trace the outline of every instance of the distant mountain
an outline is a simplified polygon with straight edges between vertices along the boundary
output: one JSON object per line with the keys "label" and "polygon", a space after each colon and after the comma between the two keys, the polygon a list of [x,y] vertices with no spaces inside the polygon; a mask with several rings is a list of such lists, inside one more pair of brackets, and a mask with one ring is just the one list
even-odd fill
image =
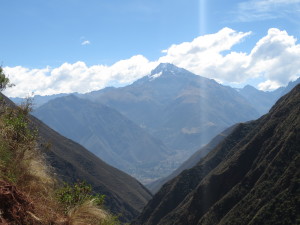
{"label": "distant mountain", "polygon": [[289,83],[286,87],[282,87],[270,92],[266,92],[258,90],[252,86],[248,85],[243,88],[238,90],[239,94],[240,94],[244,97],[251,103],[253,107],[255,107],[258,112],[262,115],[268,112],[270,109],[280,97],[286,94],[293,89],[296,85],[300,83],[300,76],[298,79],[294,81]]}
{"label": "distant mountain", "polygon": [[[32,100],[33,100],[33,108],[37,108],[51,100],[60,97],[66,96],[69,94],[65,94],[63,93],[61,94],[47,95],[45,96],[35,95]],[[26,99],[17,97],[13,97],[11,98],[10,98],[13,102],[17,104],[21,104]]]}
{"label": "distant mountain", "polygon": [[[300,76],[299,78],[292,82],[289,82],[289,83],[285,88],[281,89],[279,89],[280,91],[279,95],[280,97],[290,92],[293,88],[299,84],[300,84]],[[275,91],[276,93],[276,90]]]}
{"label": "distant mountain", "polygon": [[262,224],[266,225],[281,224],[298,224],[300,217],[299,213],[300,179],[299,161],[300,157],[300,85],[297,85],[290,93],[282,97],[272,108],[268,114],[255,121],[238,125],[231,133],[204,158],[197,163],[193,168],[184,171],[179,175],[164,185],[148,204],[133,225],[141,224],[146,225],[174,225],[178,224],[225,225],[235,225],[246,224],[251,225]]}
{"label": "distant mountain", "polygon": [[279,96],[279,92],[278,94],[274,94],[274,92],[265,92],[257,89],[252,86],[248,85],[243,88],[239,90],[239,94],[240,94],[244,97],[255,107],[258,112],[262,115],[268,112],[273,104],[275,103]]}
{"label": "distant mountain", "polygon": [[52,100],[35,110],[33,114],[52,128],[67,137],[81,144],[100,158],[111,165],[120,169],[145,182],[149,179],[156,179],[170,172],[168,170],[164,172],[155,170],[155,167],[160,164],[162,160],[166,159],[169,153],[168,148],[159,140],[151,136],[144,130],[115,110],[100,103],[94,103],[71,95]]}
{"label": "distant mountain", "polygon": [[94,102],[107,105],[117,110],[156,137],[160,139],[171,149],[175,152],[181,155],[178,160],[177,165],[205,144],[212,138],[226,128],[238,122],[250,120],[258,117],[258,112],[240,95],[232,88],[221,85],[214,81],[194,74],[184,69],[165,63],[167,64],[161,64],[151,72],[151,74],[140,79],[128,86],[120,88],[111,88],[89,93],[82,96]]}
{"label": "distant mountain", "polygon": [[197,151],[188,159],[184,162],[174,171],[169,175],[165,177],[159,179],[146,185],[146,186],[154,195],[162,186],[162,185],[169,181],[180,174],[183,171],[189,169],[193,167],[212,150],[219,144],[233,131],[236,126],[237,125],[233,125],[222,132],[215,137],[206,145]]}
{"label": "distant mountain", "polygon": [[[53,168],[57,176],[62,180],[68,182],[85,181],[93,186],[93,190],[98,193],[106,195],[105,200],[106,207],[115,214],[120,214],[120,220],[127,222],[137,216],[151,197],[150,192],[140,183],[135,179],[127,174],[109,165],[100,159],[80,145],[71,140],[64,137],[50,128],[39,120],[32,116],[31,121],[33,128],[38,130],[39,140],[39,148],[45,153],[46,159]],[[6,102],[10,107],[14,107],[14,104],[4,96]]]}

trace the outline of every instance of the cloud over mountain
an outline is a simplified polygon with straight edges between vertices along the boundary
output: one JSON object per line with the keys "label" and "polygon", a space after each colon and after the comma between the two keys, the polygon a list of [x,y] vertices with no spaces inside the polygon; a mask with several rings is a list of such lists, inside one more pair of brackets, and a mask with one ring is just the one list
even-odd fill
{"label": "cloud over mountain", "polygon": [[258,87],[263,90],[270,90],[286,84],[290,81],[294,80],[300,75],[300,70],[298,66],[300,62],[300,46],[297,42],[296,38],[290,35],[285,31],[274,28],[269,29],[267,34],[258,41],[249,53],[233,51],[233,47],[244,41],[246,42],[248,37],[251,36],[251,32],[238,32],[229,28],[224,28],[216,33],[200,36],[191,41],[173,45],[162,51],[165,55],[154,61],[148,60],[145,56],[139,55],[135,55],[128,59],[118,61],[112,65],[98,65],[88,66],[83,62],[79,61],[74,63],[65,63],[56,68],[29,69],[20,66],[14,67],[4,67],[5,71],[16,86],[6,91],[7,95],[13,97],[23,97],[33,92],[40,95],[46,95],[60,93],[80,92],[83,93],[103,88],[107,86],[122,86],[130,83],[148,74],[161,62],[168,62],[191,71],[196,74],[215,79],[221,82],[234,83],[245,83],[250,79],[255,79],[259,80]]}
{"label": "cloud over mountain", "polygon": [[229,52],[229,53],[223,56],[223,52],[231,49],[235,45],[239,43],[247,36],[251,34],[251,32],[237,32],[229,28],[224,28],[217,33],[201,36],[190,42],[185,42],[178,45],[173,45],[168,49],[166,51],[167,55],[160,58],[159,61],[164,62],[168,62],[189,70],[196,74],[200,74],[205,77],[214,78],[222,81],[235,82],[241,82],[245,80],[243,76],[248,60],[246,53]]}

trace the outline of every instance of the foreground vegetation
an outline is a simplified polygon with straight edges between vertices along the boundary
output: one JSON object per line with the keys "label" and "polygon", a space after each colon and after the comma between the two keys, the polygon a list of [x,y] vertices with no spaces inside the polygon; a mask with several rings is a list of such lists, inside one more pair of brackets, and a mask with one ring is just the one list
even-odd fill
{"label": "foreground vegetation", "polygon": [[[32,104],[28,101],[19,106],[8,105],[1,95],[0,104],[0,224],[59,224],[78,225],[99,224],[103,225],[118,224],[117,219],[106,211],[103,207],[104,196],[93,194],[91,186],[83,182],[79,182],[73,185],[66,184],[62,185],[56,178],[50,166],[48,166],[44,156],[40,151],[37,144],[38,131],[30,125],[29,114]],[[11,84],[0,66],[0,91],[2,91]]]}

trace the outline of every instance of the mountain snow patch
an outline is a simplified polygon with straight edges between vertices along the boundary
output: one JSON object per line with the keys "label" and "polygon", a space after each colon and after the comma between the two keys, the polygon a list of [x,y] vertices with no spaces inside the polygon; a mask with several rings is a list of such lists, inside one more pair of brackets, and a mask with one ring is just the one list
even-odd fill
{"label": "mountain snow patch", "polygon": [[161,76],[162,74],[162,72],[160,72],[158,73],[149,75],[149,80],[151,81]]}

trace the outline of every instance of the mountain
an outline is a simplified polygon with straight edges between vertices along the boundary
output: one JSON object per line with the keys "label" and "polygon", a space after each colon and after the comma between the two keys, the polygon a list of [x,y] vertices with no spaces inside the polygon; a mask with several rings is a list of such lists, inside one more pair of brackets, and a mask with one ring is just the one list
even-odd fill
{"label": "mountain", "polygon": [[189,169],[193,167],[212,150],[228,136],[233,130],[236,126],[237,125],[233,125],[222,132],[215,137],[206,145],[197,151],[188,159],[184,162],[175,170],[169,175],[165,177],[161,178],[146,185],[146,186],[151,192],[155,194],[162,186],[164,184],[180,174],[183,171]]}
{"label": "mountain", "polygon": [[151,74],[140,79],[128,86],[119,88],[111,88],[89,93],[82,96],[82,97],[98,103],[104,104],[115,109],[140,126],[153,136],[162,140],[165,145],[178,155],[177,165],[178,165],[202,146],[208,143],[209,140],[226,128],[238,122],[251,120],[258,117],[258,112],[240,95],[234,89],[222,85],[212,80],[194,74],[184,69],[175,66],[171,64],[166,63],[160,65],[151,72]]}
{"label": "mountain", "polygon": [[[33,100],[34,105],[33,103],[33,108],[37,108],[51,100],[60,97],[66,96],[69,94],[61,93],[63,94],[45,95],[47,96],[35,95],[32,100]],[[17,97],[14,97],[10,98],[13,102],[17,104],[21,104],[26,99],[18,97]]]}
{"label": "mountain", "polygon": [[[57,176],[63,181],[68,182],[85,181],[93,186],[93,189],[96,193],[105,194],[105,206],[111,211],[116,214],[121,214],[120,219],[123,221],[129,221],[136,217],[151,197],[150,192],[141,184],[137,180],[125,173],[109,165],[90,152],[80,145],[73,141],[60,135],[60,134],[50,128],[41,121],[31,115],[32,127],[38,131],[39,139],[39,149],[41,149],[45,155],[47,161],[49,162]],[[14,107],[14,104],[4,96],[5,100],[10,107]]]}
{"label": "mountain", "polygon": [[250,85],[246,85],[245,87],[239,90],[239,94],[240,94],[248,100],[251,104],[251,105],[255,106],[256,110],[262,115],[268,112],[273,104],[274,104],[279,97],[279,93],[273,94],[276,92],[265,92],[257,89]]}
{"label": "mountain", "polygon": [[280,90],[280,97],[286,94],[292,90],[293,88],[299,84],[300,84],[300,77],[294,81],[290,82],[289,83],[286,87],[281,90],[282,89],[278,89]]}
{"label": "mountain", "polygon": [[164,159],[168,156],[169,152],[168,148],[159,140],[151,136],[144,130],[115,110],[100,103],[94,103],[72,95],[64,97],[57,98],[47,103],[35,110],[33,114],[53,129],[65,136],[81,144],[100,158],[111,165],[130,174],[135,177],[144,182],[150,179],[156,179],[160,176],[166,175],[168,171],[161,173],[154,168]]}
{"label": "mountain", "polygon": [[298,224],[300,220],[299,210],[300,200],[300,172],[299,168],[300,158],[300,85],[297,85],[290,93],[282,97],[272,108],[269,113],[255,121],[240,124],[218,145],[204,158],[199,161],[193,168],[184,171],[172,180],[165,184],[147,205],[140,216],[133,224],[154,225],[199,224],[203,225],[216,224],[223,225],[227,224],[234,225],[246,224],[250,225],[259,224]]}
{"label": "mountain", "polygon": [[265,92],[257,89],[250,85],[247,85],[243,88],[238,90],[239,94],[240,94],[250,102],[253,107],[255,107],[258,112],[262,115],[268,112],[270,109],[280,97],[286,94],[292,90],[296,85],[300,83],[300,76],[297,80],[290,82],[289,83],[286,87],[282,87],[270,92],[268,91]]}

